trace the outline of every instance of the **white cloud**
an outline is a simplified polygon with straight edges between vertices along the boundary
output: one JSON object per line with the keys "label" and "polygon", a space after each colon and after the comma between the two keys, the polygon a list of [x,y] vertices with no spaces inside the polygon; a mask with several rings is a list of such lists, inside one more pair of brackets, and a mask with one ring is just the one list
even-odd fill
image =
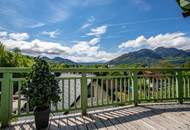
{"label": "white cloud", "polygon": [[[15,48],[16,47],[20,48],[23,53],[36,56],[39,55],[44,55],[52,57],[59,56],[64,57],[71,60],[79,62],[89,62],[106,61],[110,60],[114,58],[119,55],[116,53],[109,53],[100,49],[100,46],[97,44],[100,42],[100,38],[94,38],[88,41],[75,41],[75,44],[71,46],[66,46],[62,45],[62,43],[53,42],[43,41],[38,39],[30,40],[32,41],[27,41],[23,39],[19,39],[21,40],[11,38],[4,35],[4,37],[0,37],[0,41],[2,41],[5,45],[7,49],[11,50]],[[1,31],[0,34],[2,33]],[[11,34],[6,34],[9,35]]]}
{"label": "white cloud", "polygon": [[60,36],[60,31],[58,30],[54,30],[56,31],[49,31],[51,32],[45,31],[41,32],[42,35],[46,35],[50,37],[51,38],[56,38],[59,34]]}
{"label": "white cloud", "polygon": [[41,23],[32,24],[34,25],[29,26],[29,28],[36,28],[40,27],[45,26],[45,24],[40,22]]}
{"label": "white cloud", "polygon": [[92,28],[91,30],[92,31],[86,34],[86,35],[90,36],[94,36],[99,37],[103,34],[106,33],[107,29],[107,26],[105,25],[101,26],[100,26],[96,28]]}
{"label": "white cloud", "polygon": [[186,36],[186,34],[184,33],[178,32],[174,32],[176,33],[171,33],[161,34],[147,38],[143,36],[144,35],[138,37],[134,40],[129,40],[125,42],[124,42],[117,47],[122,48],[127,50],[130,51],[132,51],[144,48],[148,48],[153,49],[161,46],[166,47],[173,47],[181,49],[190,49],[190,37]]}
{"label": "white cloud", "polygon": [[7,32],[0,32],[0,38],[8,37],[7,36]]}
{"label": "white cloud", "polygon": [[92,16],[86,20],[88,21],[84,23],[86,24],[83,24],[81,27],[81,29],[83,29],[87,28],[91,26],[95,20],[96,19]]}
{"label": "white cloud", "polygon": [[91,45],[95,45],[100,42],[100,38],[94,38],[90,40],[89,43]]}
{"label": "white cloud", "polygon": [[89,23],[84,23],[86,24],[82,25],[81,29],[84,29],[90,27],[92,25]]}
{"label": "white cloud", "polygon": [[26,40],[30,37],[29,36],[27,33],[10,33],[9,36],[9,38],[15,40],[19,41]]}

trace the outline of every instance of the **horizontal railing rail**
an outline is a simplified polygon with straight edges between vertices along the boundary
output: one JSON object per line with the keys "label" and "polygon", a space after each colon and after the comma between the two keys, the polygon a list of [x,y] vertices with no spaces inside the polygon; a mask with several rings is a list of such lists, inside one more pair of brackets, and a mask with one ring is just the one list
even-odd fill
{"label": "horizontal railing rail", "polygon": [[[154,102],[177,101],[182,104],[184,100],[190,100],[190,68],[121,68],[91,68],[83,69],[73,68],[61,69],[51,68],[52,73],[58,72],[61,74],[55,78],[58,81],[61,91],[60,95],[61,99],[55,106],[51,104],[51,110],[54,112],[62,112],[66,113],[71,111],[80,110],[83,112],[81,113],[86,115],[87,109],[94,108],[110,106],[115,106],[127,104],[132,104],[137,105],[142,102]],[[31,106],[27,99],[22,95],[21,90],[26,79],[26,73],[30,73],[31,68],[0,67],[0,121],[5,127],[12,118],[30,115],[33,113],[33,106]]]}

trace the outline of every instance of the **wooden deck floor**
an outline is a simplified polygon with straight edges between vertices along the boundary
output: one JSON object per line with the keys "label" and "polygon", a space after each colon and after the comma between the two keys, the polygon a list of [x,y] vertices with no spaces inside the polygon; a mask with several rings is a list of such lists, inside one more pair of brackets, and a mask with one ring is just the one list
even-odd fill
{"label": "wooden deck floor", "polygon": [[[177,104],[163,104],[161,105],[143,105],[136,107],[125,107],[114,109],[95,112],[91,112],[88,116],[82,116],[78,114],[74,115],[66,116],[62,116],[54,117],[50,122],[49,130],[58,130],[62,129],[71,130],[83,129],[85,130],[98,129],[102,129],[104,130],[109,129],[116,130],[114,129],[133,130],[190,130],[190,104],[185,104],[181,105]],[[25,129],[27,130],[31,129],[35,129],[35,126],[33,122],[24,122],[26,123],[17,124],[13,125],[6,129],[15,130],[21,130]]]}

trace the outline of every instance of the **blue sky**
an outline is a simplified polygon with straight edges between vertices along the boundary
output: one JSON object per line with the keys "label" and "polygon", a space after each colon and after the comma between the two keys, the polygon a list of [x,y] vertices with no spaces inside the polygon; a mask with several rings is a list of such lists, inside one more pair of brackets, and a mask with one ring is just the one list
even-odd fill
{"label": "blue sky", "polygon": [[183,18],[181,14],[181,10],[178,6],[175,0],[98,0],[26,0],[0,0],[0,39],[10,51],[15,47],[19,47],[22,51],[24,53],[31,55],[42,55],[52,57],[59,56],[76,61],[83,62],[108,61],[124,53],[138,50],[144,48],[153,49],[160,46],[171,47],[175,47],[181,49],[190,49],[190,32],[189,28],[190,18]]}

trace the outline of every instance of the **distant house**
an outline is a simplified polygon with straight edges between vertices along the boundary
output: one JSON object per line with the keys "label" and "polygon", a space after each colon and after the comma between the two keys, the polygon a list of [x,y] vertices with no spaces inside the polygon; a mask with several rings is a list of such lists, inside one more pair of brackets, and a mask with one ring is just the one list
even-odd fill
{"label": "distant house", "polygon": [[108,68],[112,68],[116,66],[114,64],[110,64],[109,63]]}

